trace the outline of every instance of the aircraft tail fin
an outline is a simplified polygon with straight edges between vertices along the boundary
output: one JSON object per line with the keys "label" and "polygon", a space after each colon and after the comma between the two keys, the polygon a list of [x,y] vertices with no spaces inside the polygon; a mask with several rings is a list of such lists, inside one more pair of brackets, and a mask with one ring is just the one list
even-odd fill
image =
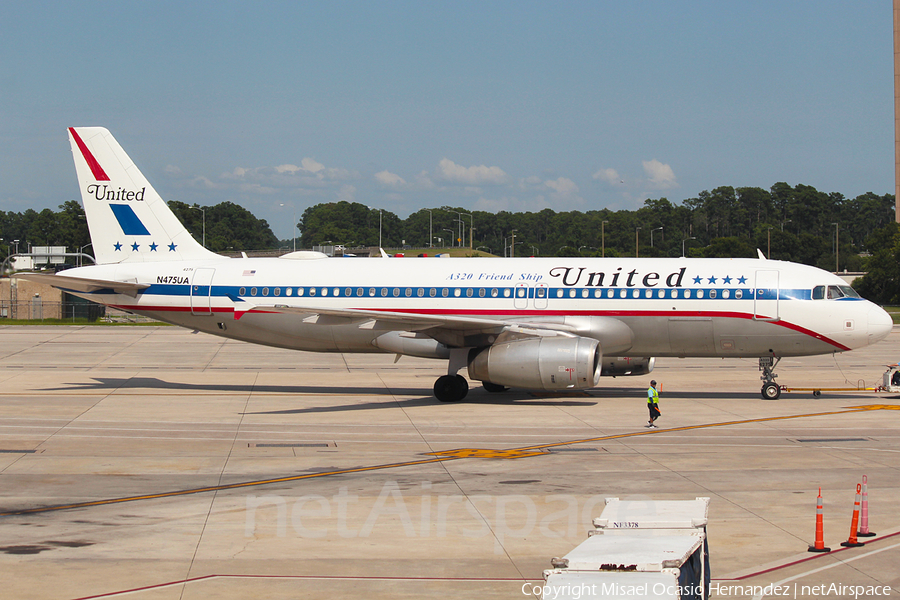
{"label": "aircraft tail fin", "polygon": [[220,257],[205,248],[194,239],[116,141],[107,129],[98,127],[71,127],[68,131],[84,207],[92,242],[93,252],[98,264],[206,259]]}

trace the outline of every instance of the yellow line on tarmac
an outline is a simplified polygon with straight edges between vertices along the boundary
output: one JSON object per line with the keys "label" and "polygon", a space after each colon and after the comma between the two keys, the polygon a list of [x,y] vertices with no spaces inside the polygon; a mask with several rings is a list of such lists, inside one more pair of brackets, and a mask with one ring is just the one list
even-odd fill
{"label": "yellow line on tarmac", "polygon": [[284,477],[264,480],[259,480],[181,490],[144,495],[102,500],[9,511],[0,513],[0,517],[14,516],[107,505],[121,503],[173,497],[186,495],[279,483],[329,476],[364,472],[441,462],[455,459],[455,457],[437,457],[428,459],[352,468]]}
{"label": "yellow line on tarmac", "polygon": [[836,411],[749,419],[634,432],[529,446],[504,450],[490,449],[466,448],[430,453],[432,458],[298,475],[263,480],[259,480],[136,496],[0,512],[0,517],[14,516],[83,508],[146,500],[167,498],[186,495],[296,481],[338,475],[367,472],[470,458],[491,458],[510,459],[543,455],[540,450],[554,447],[641,436],[718,427],[861,412],[876,410],[900,410],[900,405],[867,405]]}

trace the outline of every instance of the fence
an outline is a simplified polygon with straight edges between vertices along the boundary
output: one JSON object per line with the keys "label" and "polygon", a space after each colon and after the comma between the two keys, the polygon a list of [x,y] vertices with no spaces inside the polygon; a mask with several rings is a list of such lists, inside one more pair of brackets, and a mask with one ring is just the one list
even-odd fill
{"label": "fence", "polygon": [[106,315],[106,307],[93,303],[59,302],[44,301],[41,297],[37,296],[20,301],[0,300],[0,319],[31,320],[41,321],[46,320],[83,320],[94,321]]}

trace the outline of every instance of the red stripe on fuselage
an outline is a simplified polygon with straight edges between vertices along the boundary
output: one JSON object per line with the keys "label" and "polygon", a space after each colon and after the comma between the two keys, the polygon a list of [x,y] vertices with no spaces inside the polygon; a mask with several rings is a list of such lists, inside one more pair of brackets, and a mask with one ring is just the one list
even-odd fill
{"label": "red stripe on fuselage", "polygon": [[[726,311],[721,312],[703,311],[602,311],[580,310],[559,311],[543,309],[507,310],[483,309],[458,310],[438,309],[413,309],[367,308],[359,307],[351,310],[359,310],[401,313],[420,315],[469,316],[500,316],[508,318],[536,316],[590,316],[619,317],[667,317],[671,316],[688,317],[731,318],[753,320],[754,314]],[[766,317],[760,317],[758,320],[789,329],[832,345],[839,351],[848,351],[852,349],[815,331],[786,321],[768,321]],[[191,312],[191,307],[160,306],[152,307],[133,305],[116,305],[115,308],[129,311],[160,312]],[[263,309],[243,311],[242,315],[248,313],[278,314],[277,312]],[[234,313],[233,308],[213,307],[212,313]]]}
{"label": "red stripe on fuselage", "polygon": [[74,128],[70,126],[69,130],[87,163],[96,181],[110,181],[110,179]]}

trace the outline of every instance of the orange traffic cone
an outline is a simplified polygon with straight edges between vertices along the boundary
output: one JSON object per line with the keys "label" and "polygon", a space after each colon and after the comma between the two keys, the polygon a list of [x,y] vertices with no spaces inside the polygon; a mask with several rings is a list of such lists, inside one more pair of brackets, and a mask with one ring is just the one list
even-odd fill
{"label": "orange traffic cone", "polygon": [[841,546],[848,547],[858,547],[863,546],[866,544],[857,540],[857,532],[859,520],[861,485],[857,483],[857,490],[851,524],[851,529],[848,541],[841,543]]}
{"label": "orange traffic cone", "polygon": [[860,528],[857,535],[860,537],[874,537],[877,533],[869,531],[868,522],[868,505],[867,482],[867,476],[863,474],[862,483],[862,495],[860,524]]}
{"label": "orange traffic cone", "polygon": [[816,522],[815,542],[814,546],[810,546],[808,550],[810,552],[831,552],[830,548],[824,546],[823,531],[824,533],[823,518],[823,500],[821,494],[821,488],[820,486],[817,499]]}

